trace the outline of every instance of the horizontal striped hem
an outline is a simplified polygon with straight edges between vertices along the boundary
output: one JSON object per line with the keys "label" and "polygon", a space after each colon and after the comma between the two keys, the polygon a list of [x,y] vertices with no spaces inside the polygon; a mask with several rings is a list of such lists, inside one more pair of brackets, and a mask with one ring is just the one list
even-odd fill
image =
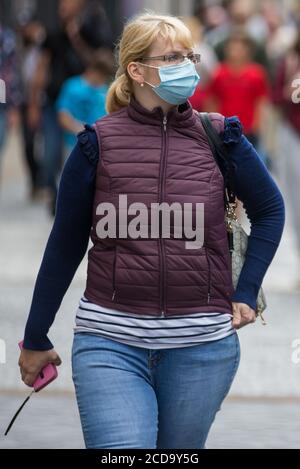
{"label": "horizontal striped hem", "polygon": [[74,329],[75,332],[90,332],[106,338],[137,346],[151,348],[167,348],[194,345],[201,343],[220,339],[229,335],[235,331],[232,324],[232,317],[229,313],[216,311],[211,313],[201,312],[185,315],[179,315],[168,317],[153,317],[153,315],[139,315],[100,306],[93,303],[82,297],[79,303],[76,315],[76,325]]}
{"label": "horizontal striped hem", "polygon": [[235,329],[229,330],[228,332],[220,334],[212,338],[206,338],[206,340],[196,341],[190,341],[186,343],[173,343],[168,340],[166,343],[162,342],[156,343],[146,341],[142,342],[139,340],[125,339],[104,334],[100,334],[97,329],[88,328],[80,326],[74,327],[74,334],[81,333],[85,333],[95,335],[118,342],[129,345],[142,348],[153,349],[162,349],[177,348],[188,347],[202,344],[209,342],[220,340],[235,333],[236,333]]}

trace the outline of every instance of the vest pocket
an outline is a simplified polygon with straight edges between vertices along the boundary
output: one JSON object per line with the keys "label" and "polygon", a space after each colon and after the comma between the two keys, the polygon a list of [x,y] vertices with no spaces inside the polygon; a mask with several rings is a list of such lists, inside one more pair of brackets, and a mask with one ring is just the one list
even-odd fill
{"label": "vest pocket", "polygon": [[114,255],[113,263],[112,276],[112,296],[111,298],[114,302],[116,295],[116,269],[117,251],[117,246],[115,246]]}
{"label": "vest pocket", "polygon": [[208,278],[207,295],[207,304],[209,304],[211,297],[211,268],[210,261],[208,253],[208,249],[209,248],[205,247],[205,253],[207,262],[208,272]]}

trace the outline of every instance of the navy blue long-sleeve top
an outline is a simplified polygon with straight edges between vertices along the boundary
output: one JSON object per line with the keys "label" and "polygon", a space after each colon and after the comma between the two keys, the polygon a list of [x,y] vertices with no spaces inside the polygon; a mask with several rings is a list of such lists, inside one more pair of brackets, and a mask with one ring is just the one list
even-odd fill
{"label": "navy blue long-sleeve top", "polygon": [[[24,348],[35,350],[47,350],[54,347],[48,337],[48,333],[65,294],[87,250],[92,222],[92,215],[96,170],[99,157],[97,137],[93,127],[86,125],[84,130],[77,135],[77,142],[63,168],[58,191],[55,219],[46,246],[40,268],[36,280],[30,310],[25,328],[24,341]],[[275,254],[281,238],[285,221],[285,207],[282,195],[275,181],[253,146],[243,134],[239,119],[236,116],[225,118],[224,131],[221,135],[230,152],[235,169],[235,188],[237,197],[243,204],[251,226],[246,257],[232,301],[245,303],[255,310],[258,292],[266,272]]]}

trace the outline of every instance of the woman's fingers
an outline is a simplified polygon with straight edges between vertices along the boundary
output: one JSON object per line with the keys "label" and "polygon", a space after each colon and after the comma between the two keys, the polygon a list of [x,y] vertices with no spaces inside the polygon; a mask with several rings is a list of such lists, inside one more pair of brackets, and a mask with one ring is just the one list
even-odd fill
{"label": "woman's fingers", "polygon": [[238,303],[232,303],[233,305],[233,322],[232,320],[233,327],[238,329],[240,327],[241,321],[241,314],[238,307],[237,306]]}
{"label": "woman's fingers", "polygon": [[233,327],[237,329],[238,329],[248,324],[253,323],[256,321],[256,316],[255,311],[246,304],[244,303],[238,303],[234,302],[232,303],[233,309]]}
{"label": "woman's fingers", "polygon": [[38,373],[37,374],[33,373],[28,373],[30,374],[25,374],[24,377],[23,382],[28,386],[32,387],[36,379],[37,379]]}
{"label": "woman's fingers", "polygon": [[46,351],[37,351],[22,349],[19,360],[19,363],[22,380],[27,386],[32,386],[37,378],[40,372],[47,364],[52,363],[57,366],[61,365],[62,362],[59,356],[54,349]]}
{"label": "woman's fingers", "polygon": [[57,366],[59,366],[63,363],[62,362],[59,356],[57,355],[51,363],[52,363]]}

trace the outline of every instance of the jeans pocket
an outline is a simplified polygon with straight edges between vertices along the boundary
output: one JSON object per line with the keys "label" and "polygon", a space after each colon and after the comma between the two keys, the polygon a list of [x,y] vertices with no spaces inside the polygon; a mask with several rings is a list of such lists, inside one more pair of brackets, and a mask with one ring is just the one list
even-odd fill
{"label": "jeans pocket", "polygon": [[218,410],[220,410],[223,401],[228,394],[230,390],[238,369],[240,361],[240,343],[239,339],[238,334],[239,333],[235,332],[230,337],[234,339],[234,352],[232,366],[229,371],[228,374],[228,378],[223,395],[220,401],[220,405]]}
{"label": "jeans pocket", "polygon": [[240,344],[239,337],[237,332],[236,332],[233,334],[235,338],[235,355],[233,367],[229,382],[229,387],[231,387],[231,385],[237,372],[239,366],[240,360]]}

